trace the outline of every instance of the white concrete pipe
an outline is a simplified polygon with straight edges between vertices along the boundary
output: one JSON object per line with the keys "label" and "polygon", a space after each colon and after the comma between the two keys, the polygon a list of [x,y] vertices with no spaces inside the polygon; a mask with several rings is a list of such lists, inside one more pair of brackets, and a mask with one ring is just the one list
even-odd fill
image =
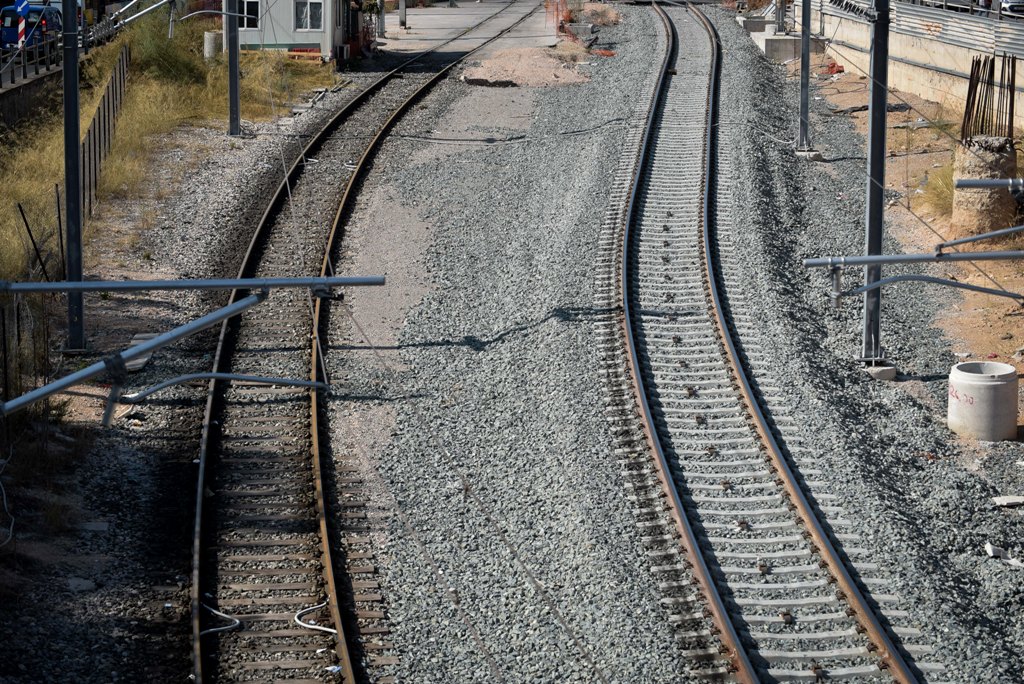
{"label": "white concrete pipe", "polygon": [[965,362],[953,366],[949,375],[947,424],[950,430],[964,436],[987,441],[1015,440],[1017,436],[1018,394],[1018,379],[1015,367],[1009,364],[992,362]]}
{"label": "white concrete pipe", "polygon": [[216,58],[223,41],[223,31],[204,31],[203,53],[205,61],[210,61]]}

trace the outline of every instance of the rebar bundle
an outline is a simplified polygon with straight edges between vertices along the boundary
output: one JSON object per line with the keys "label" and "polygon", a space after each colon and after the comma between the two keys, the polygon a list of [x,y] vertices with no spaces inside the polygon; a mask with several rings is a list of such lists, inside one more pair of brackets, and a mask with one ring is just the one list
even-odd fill
{"label": "rebar bundle", "polygon": [[967,143],[976,136],[987,136],[1013,138],[1014,101],[1016,74],[1016,56],[1002,55],[999,78],[995,78],[996,56],[974,57],[972,64],[961,130],[961,142]]}

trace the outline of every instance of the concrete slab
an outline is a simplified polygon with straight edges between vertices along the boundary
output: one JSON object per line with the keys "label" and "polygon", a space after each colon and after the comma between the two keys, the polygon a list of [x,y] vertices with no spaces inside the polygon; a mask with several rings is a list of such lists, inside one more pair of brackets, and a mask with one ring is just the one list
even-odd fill
{"label": "concrete slab", "polygon": [[[801,39],[799,34],[775,34],[775,25],[770,23],[765,25],[764,30],[759,32],[751,32],[751,38],[769,60],[779,63],[787,62],[799,59],[801,51]],[[817,39],[812,36],[811,41],[811,54],[822,54],[825,48],[823,41]]]}
{"label": "concrete slab", "polygon": [[819,162],[824,160],[824,158],[820,151],[813,149],[798,150],[794,151],[798,158],[808,161]]}
{"label": "concrete slab", "polygon": [[762,16],[741,16],[737,16],[737,21],[741,27],[745,29],[749,33],[759,32],[764,32],[769,20]]}
{"label": "concrete slab", "polygon": [[[498,31],[507,27],[537,7],[536,2],[528,0],[509,3],[492,1],[464,2],[452,9],[444,5],[422,8],[407,8],[407,29],[399,28],[399,15],[396,10],[385,15],[385,38],[379,41],[379,49],[392,53],[414,53],[429,49],[455,36],[490,16],[495,18],[446,47],[442,51],[461,52],[477,47],[483,38],[490,38]],[[546,12],[542,7],[509,34],[480,52],[481,57],[499,50],[515,47],[548,47],[556,44],[555,27],[548,24]]]}
{"label": "concrete slab", "polygon": [[895,379],[897,375],[897,369],[895,366],[887,365],[877,365],[873,366],[868,366],[864,368],[865,372],[875,380],[884,381],[891,381]]}

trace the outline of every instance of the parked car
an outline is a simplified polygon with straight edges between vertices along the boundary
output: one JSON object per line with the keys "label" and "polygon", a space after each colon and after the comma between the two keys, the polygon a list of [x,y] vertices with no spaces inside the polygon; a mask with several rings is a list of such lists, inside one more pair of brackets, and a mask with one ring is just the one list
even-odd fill
{"label": "parked car", "polygon": [[1024,17],[1024,0],[1001,0],[1001,10],[1002,14],[1006,15]]}
{"label": "parked car", "polygon": [[[26,46],[41,44],[44,40],[60,35],[63,29],[61,14],[55,7],[46,5],[29,5],[26,21]],[[12,49],[17,47],[18,41],[19,16],[14,5],[3,8],[0,12],[0,44],[5,49]]]}

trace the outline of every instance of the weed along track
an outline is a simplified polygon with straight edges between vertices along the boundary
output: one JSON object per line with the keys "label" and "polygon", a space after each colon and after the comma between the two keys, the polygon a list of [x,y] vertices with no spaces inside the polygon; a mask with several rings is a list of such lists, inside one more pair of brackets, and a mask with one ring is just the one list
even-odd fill
{"label": "weed along track", "polygon": [[[210,385],[201,451],[193,557],[192,615],[194,680],[199,681],[364,681],[373,667],[393,663],[384,612],[376,582],[359,477],[330,463],[319,425],[320,404],[316,390],[215,381]],[[330,252],[343,239],[345,222],[360,181],[378,145],[396,121],[457,63],[510,30],[539,8],[539,4],[506,5],[457,37],[472,47],[449,55],[438,47],[412,58],[371,85],[335,116],[306,147],[268,203],[238,273],[244,277],[278,277],[333,273]],[[304,378],[325,381],[320,300],[304,291],[282,292],[221,329],[214,371],[270,377]],[[337,487],[338,496],[325,496],[325,480]],[[339,549],[330,539],[342,539]]]}
{"label": "weed along track", "polygon": [[[728,207],[729,171],[718,167],[717,104],[720,46],[713,24],[694,6],[671,5],[665,10],[656,7],[670,36],[661,85],[653,97],[638,164],[619,170],[633,175],[620,184],[624,221],[606,224],[606,249],[617,251],[607,262],[605,291],[610,304],[617,289],[623,313],[619,328],[608,327],[609,368],[629,367],[627,373],[610,372],[613,388],[609,413],[623,449],[623,476],[671,622],[693,671],[712,679],[725,677],[743,682],[832,680],[917,682],[920,674],[899,635],[913,636],[916,630],[900,627],[898,610],[879,617],[890,597],[869,576],[874,566],[851,542],[856,541],[827,493],[807,494],[814,484],[814,460],[799,445],[781,447],[763,407],[771,382],[755,386],[751,376],[763,355],[755,334],[754,306],[738,294],[743,271],[732,250]],[[643,438],[627,428],[639,403]],[[625,342],[625,355],[614,348]]]}

